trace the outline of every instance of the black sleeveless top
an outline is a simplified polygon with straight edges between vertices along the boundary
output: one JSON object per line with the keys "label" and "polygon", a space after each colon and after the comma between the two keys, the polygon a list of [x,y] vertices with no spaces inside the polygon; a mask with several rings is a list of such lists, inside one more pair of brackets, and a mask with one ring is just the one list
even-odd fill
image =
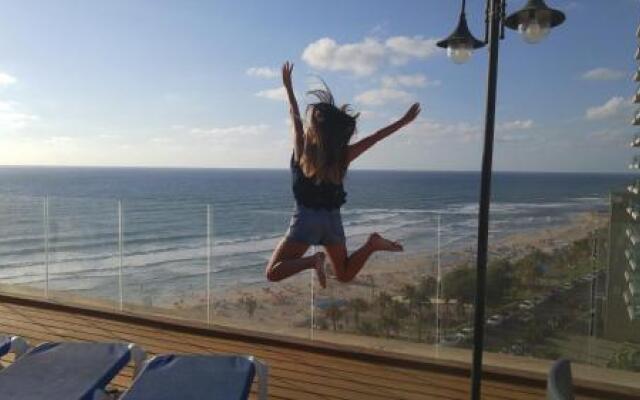
{"label": "black sleeveless top", "polygon": [[305,176],[299,164],[295,159],[293,154],[291,160],[292,186],[293,193],[297,204],[308,208],[332,210],[339,209],[346,201],[346,193],[342,184],[324,183],[317,183],[311,178]]}

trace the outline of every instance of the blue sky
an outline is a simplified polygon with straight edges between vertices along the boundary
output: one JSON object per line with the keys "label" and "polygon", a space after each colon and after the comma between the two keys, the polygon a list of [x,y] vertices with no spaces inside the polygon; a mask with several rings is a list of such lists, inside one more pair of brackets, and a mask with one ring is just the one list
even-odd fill
{"label": "blue sky", "polygon": [[[305,102],[304,92],[321,77],[329,84],[339,102],[349,102],[362,113],[358,135],[365,135],[399,117],[414,100],[424,105],[420,119],[357,161],[355,168],[442,170],[478,170],[480,165],[487,59],[486,49],[476,52],[468,65],[453,65],[433,42],[449,34],[457,20],[458,1],[427,0],[403,1],[195,1],[22,1],[0,1],[0,165],[60,165],[285,168],[290,150],[286,106],[281,97],[278,69],[285,59],[295,62],[294,80],[301,104]],[[623,172],[634,152],[625,146],[636,132],[629,124],[635,108],[629,102],[637,87],[630,78],[638,65],[633,58],[638,42],[635,36],[640,8],[638,0],[549,0],[548,5],[565,10],[568,20],[539,45],[529,45],[509,30],[501,48],[495,170]],[[483,0],[468,0],[468,18],[475,36],[483,34]],[[524,1],[510,0],[510,12],[523,5]]]}

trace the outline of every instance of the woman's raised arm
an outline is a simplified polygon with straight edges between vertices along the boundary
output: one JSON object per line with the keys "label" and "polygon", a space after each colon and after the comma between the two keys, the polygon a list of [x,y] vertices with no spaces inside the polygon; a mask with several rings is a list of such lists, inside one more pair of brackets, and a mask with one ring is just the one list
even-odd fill
{"label": "woman's raised arm", "polygon": [[419,103],[414,103],[405,114],[404,116],[397,121],[379,130],[372,134],[349,146],[347,160],[350,163],[373,146],[373,145],[394,133],[414,120],[421,111]]}
{"label": "woman's raised arm", "polygon": [[296,98],[293,89],[292,79],[291,77],[294,65],[288,61],[283,64],[282,73],[283,84],[286,90],[290,109],[290,115],[293,127],[293,146],[295,159],[298,161],[304,145],[304,135],[302,122]]}

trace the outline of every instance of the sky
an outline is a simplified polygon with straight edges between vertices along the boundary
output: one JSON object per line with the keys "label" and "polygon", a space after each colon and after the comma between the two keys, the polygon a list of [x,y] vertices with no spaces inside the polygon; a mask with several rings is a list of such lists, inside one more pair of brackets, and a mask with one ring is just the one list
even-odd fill
{"label": "sky", "polygon": [[[378,145],[354,163],[354,168],[416,170],[480,170],[488,56],[485,48],[475,52],[469,64],[454,65],[434,43],[450,33],[457,21],[460,2],[436,0],[325,0],[321,2],[285,0],[165,1],[0,1],[0,165],[121,166],[259,168],[287,168],[291,150],[288,108],[283,97],[279,68],[286,59],[295,63],[294,83],[302,108],[310,99],[304,94],[322,79],[327,82],[339,103],[348,103],[361,113],[357,137],[362,137],[396,120],[415,101],[422,103],[422,114],[414,123]],[[507,171],[624,172],[634,153],[627,145],[637,131],[629,124],[636,108],[630,101],[638,86],[631,79],[639,64],[634,60],[640,3],[636,0],[547,0],[548,5],[565,11],[568,20],[538,45],[527,44],[512,30],[501,43],[494,169]],[[467,13],[471,30],[480,38],[484,30],[484,1],[468,0]],[[525,0],[509,0],[509,13],[524,5]]]}

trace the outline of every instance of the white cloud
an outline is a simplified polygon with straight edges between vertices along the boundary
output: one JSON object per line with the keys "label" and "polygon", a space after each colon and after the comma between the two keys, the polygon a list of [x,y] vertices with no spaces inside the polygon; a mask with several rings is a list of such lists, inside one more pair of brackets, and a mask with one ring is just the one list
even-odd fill
{"label": "white cloud", "polygon": [[525,120],[516,120],[503,122],[496,125],[496,141],[505,142],[517,142],[530,141],[534,137],[529,133],[524,133],[524,131],[531,130],[534,126],[534,122],[530,118]]}
{"label": "white cloud", "polygon": [[4,86],[8,86],[16,83],[18,79],[8,73],[0,72],[0,87]]}
{"label": "white cloud", "polygon": [[379,116],[377,112],[370,110],[364,109],[359,111],[359,119],[360,121],[365,120],[372,120],[378,118]]}
{"label": "white cloud", "polygon": [[364,105],[375,106],[383,105],[389,102],[395,101],[402,102],[407,102],[412,99],[412,95],[405,91],[386,87],[378,89],[374,89],[363,92],[355,97],[356,102]]}
{"label": "white cloud", "polygon": [[616,96],[607,101],[606,103],[600,106],[596,106],[586,109],[586,119],[591,120],[606,119],[617,115],[623,110],[629,107],[630,102],[624,98],[620,96]]}
{"label": "white cloud", "polygon": [[384,87],[396,87],[400,86],[411,87],[417,87],[422,88],[428,86],[438,86],[442,83],[439,81],[432,81],[428,80],[426,76],[422,74],[414,74],[412,75],[402,75],[386,76],[382,77],[381,82]]}
{"label": "white cloud", "polygon": [[19,104],[11,101],[0,101],[0,128],[14,130],[23,128],[38,119],[37,116],[22,110]]}
{"label": "white cloud", "polygon": [[233,140],[238,138],[259,137],[265,134],[269,129],[269,125],[265,124],[259,124],[255,125],[242,125],[226,127],[202,128],[192,128],[190,132],[201,138],[220,140],[224,141],[229,140]]}
{"label": "white cloud", "polygon": [[156,144],[169,144],[174,142],[174,139],[169,137],[155,137],[150,139],[150,142]]}
{"label": "white cloud", "polygon": [[[479,124],[467,122],[446,122],[420,118],[416,121],[407,127],[410,136],[426,140],[431,142],[438,141],[444,141],[448,142],[455,141],[461,143],[470,143],[479,141],[483,133],[483,127]],[[523,141],[531,139],[531,136],[522,132],[533,128],[534,123],[531,119],[526,120],[517,120],[504,122],[496,125],[496,140],[501,141]]]}
{"label": "white cloud", "polygon": [[115,134],[99,134],[98,137],[99,139],[108,140],[118,139],[121,138],[121,135]]}
{"label": "white cloud", "polygon": [[623,71],[607,68],[602,67],[590,70],[581,75],[582,80],[599,81],[606,81],[617,80],[625,78],[628,74]]}
{"label": "white cloud", "polygon": [[360,76],[373,74],[385,61],[395,65],[405,64],[413,59],[425,59],[437,52],[436,39],[425,39],[419,36],[412,37],[398,36],[388,39],[384,42],[373,38],[366,38],[361,42],[341,44],[328,37],[322,38],[308,45],[303,51],[302,58],[306,63],[314,68],[333,71],[348,71]]}
{"label": "white cloud", "polygon": [[62,145],[66,145],[72,143],[74,139],[72,137],[66,136],[53,136],[51,137],[46,139],[45,142],[46,143],[50,145],[56,145],[54,146]]}
{"label": "white cloud", "polygon": [[340,45],[334,40],[330,38],[322,38],[308,45],[303,52],[302,59],[314,68],[336,71],[349,71],[359,75],[368,75],[376,71],[377,67],[385,56],[386,50],[383,44],[374,39],[365,39],[363,42]]}
{"label": "white cloud", "polygon": [[566,10],[572,10],[580,8],[581,5],[576,1],[570,1],[565,5],[562,7]]}
{"label": "white cloud", "polygon": [[466,122],[442,122],[429,119],[422,119],[420,118],[406,128],[408,136],[423,139],[429,141],[433,141],[444,140],[448,142],[455,140],[456,141],[466,143],[479,140],[481,130],[479,125]]}
{"label": "white cloud", "polygon": [[276,68],[264,67],[251,67],[246,70],[246,73],[248,76],[266,78],[273,78],[278,77],[280,73]]}
{"label": "white cloud", "polygon": [[284,87],[278,87],[280,88],[269,89],[260,91],[256,93],[256,96],[272,100],[282,101],[286,101],[287,99],[287,95],[286,91]]}
{"label": "white cloud", "polygon": [[502,131],[525,130],[532,128],[534,124],[533,120],[529,119],[525,120],[517,120],[504,122],[497,125],[495,129]]}
{"label": "white cloud", "polygon": [[414,58],[419,59],[425,59],[439,51],[436,45],[437,39],[425,39],[419,36],[412,37],[400,36],[388,38],[385,44],[390,51],[390,59],[393,64],[402,65]]}

